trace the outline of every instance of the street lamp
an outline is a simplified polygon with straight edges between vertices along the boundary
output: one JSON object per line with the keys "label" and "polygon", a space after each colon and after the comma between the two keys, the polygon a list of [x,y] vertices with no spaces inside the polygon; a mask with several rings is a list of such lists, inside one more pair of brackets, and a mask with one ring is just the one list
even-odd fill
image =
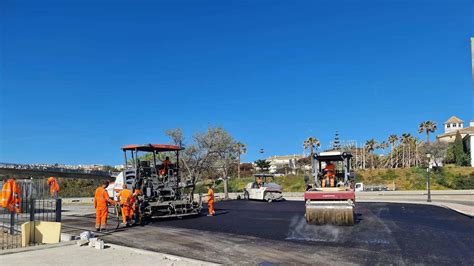
{"label": "street lamp", "polygon": [[428,159],[427,176],[427,191],[428,189],[427,198],[427,202],[431,202],[431,198],[430,183],[430,174],[431,158],[431,154],[426,154],[426,155]]}

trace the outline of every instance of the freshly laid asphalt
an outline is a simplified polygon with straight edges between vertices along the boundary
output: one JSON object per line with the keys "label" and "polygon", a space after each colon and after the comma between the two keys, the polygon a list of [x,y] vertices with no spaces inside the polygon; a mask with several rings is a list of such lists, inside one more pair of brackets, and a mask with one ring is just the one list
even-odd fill
{"label": "freshly laid asphalt", "polygon": [[[434,206],[411,204],[385,203],[358,203],[356,207],[357,223],[353,226],[327,226],[308,225],[304,218],[304,201],[287,201],[270,203],[254,201],[233,200],[216,203],[216,217],[205,217],[206,210],[198,217],[179,219],[155,220],[144,226],[128,228],[102,237],[113,243],[221,263],[257,263],[268,262],[272,263],[373,264],[439,264],[474,265],[474,219],[450,210]],[[83,228],[93,221],[92,217],[73,218],[65,216],[63,225]]]}

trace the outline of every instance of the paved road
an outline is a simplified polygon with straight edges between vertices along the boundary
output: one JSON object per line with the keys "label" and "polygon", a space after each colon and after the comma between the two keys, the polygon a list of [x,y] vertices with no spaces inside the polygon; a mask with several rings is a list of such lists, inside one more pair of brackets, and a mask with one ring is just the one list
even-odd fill
{"label": "paved road", "polygon": [[[456,264],[474,265],[474,254],[472,250],[474,243],[474,220],[450,210],[433,206],[410,204],[378,203],[358,203],[356,210],[358,220],[356,225],[351,227],[323,226],[307,225],[303,217],[305,203],[297,201],[291,201],[268,203],[252,201],[227,201],[216,204],[218,216],[212,217],[203,216],[178,220],[154,221],[144,227],[135,227],[104,236],[109,242],[145,249],[226,264],[244,263],[255,264],[263,262],[279,263],[362,264]],[[92,217],[70,219],[65,217],[65,226],[82,227],[93,222]]]}

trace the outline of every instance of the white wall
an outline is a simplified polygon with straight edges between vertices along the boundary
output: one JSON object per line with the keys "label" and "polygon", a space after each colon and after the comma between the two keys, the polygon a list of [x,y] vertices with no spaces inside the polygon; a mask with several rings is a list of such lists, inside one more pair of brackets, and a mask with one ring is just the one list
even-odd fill
{"label": "white wall", "polygon": [[471,167],[474,167],[474,134],[470,134],[470,140],[469,138],[470,145],[470,149],[471,163]]}

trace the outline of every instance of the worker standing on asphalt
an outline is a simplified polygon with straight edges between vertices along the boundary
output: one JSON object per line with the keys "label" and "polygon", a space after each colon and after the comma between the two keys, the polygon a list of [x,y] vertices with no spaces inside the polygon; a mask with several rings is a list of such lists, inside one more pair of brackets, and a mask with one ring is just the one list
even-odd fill
{"label": "worker standing on asphalt", "polygon": [[98,187],[95,192],[94,201],[94,206],[96,210],[96,224],[95,226],[97,231],[104,230],[106,230],[106,226],[108,211],[108,203],[112,204],[116,204],[116,202],[109,198],[109,197],[108,193],[106,189],[109,185],[109,180],[108,182],[107,180],[103,182],[102,186]]}
{"label": "worker standing on asphalt", "polygon": [[7,209],[9,212],[13,212],[20,213],[21,211],[21,191],[20,187],[13,178],[8,179],[7,175],[5,179],[4,177],[0,201],[0,206]]}
{"label": "worker standing on asphalt", "polygon": [[118,200],[121,206],[122,218],[123,224],[124,226],[128,226],[130,221],[131,224],[133,220],[133,196],[131,191],[127,188],[127,184],[125,182],[122,187],[123,187],[122,191],[118,194]]}
{"label": "worker standing on asphalt", "polygon": [[134,220],[135,224],[139,224],[141,221],[140,222],[140,217],[139,198],[142,194],[141,190],[139,188],[135,188],[130,202],[131,204],[131,208],[133,213],[132,217],[134,217]]}
{"label": "worker standing on asphalt", "polygon": [[214,207],[214,192],[212,188],[212,185],[208,185],[208,190],[207,194],[208,198],[208,215],[206,216],[213,216],[215,214]]}
{"label": "worker standing on asphalt", "polygon": [[50,189],[50,194],[52,198],[57,198],[60,189],[57,179],[53,177],[49,177],[47,181],[47,183]]}

